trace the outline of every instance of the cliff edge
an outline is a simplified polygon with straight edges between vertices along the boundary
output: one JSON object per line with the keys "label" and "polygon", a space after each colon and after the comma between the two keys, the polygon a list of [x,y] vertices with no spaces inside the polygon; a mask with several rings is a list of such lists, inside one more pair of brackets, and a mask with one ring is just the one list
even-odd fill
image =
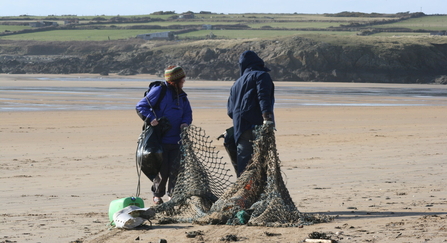
{"label": "cliff edge", "polygon": [[161,75],[165,67],[173,64],[180,65],[186,69],[188,78],[200,80],[234,80],[238,78],[239,72],[237,62],[240,54],[247,49],[257,52],[271,70],[273,80],[284,81],[349,82],[396,83],[447,83],[447,38],[441,37],[408,38],[390,37],[327,37],[317,36],[303,37],[299,36],[269,39],[221,40],[206,40],[186,42],[166,41],[145,41],[136,39],[104,42],[14,42],[0,41],[0,73],[42,73],[57,74],[80,73],[97,73],[103,75],[114,73],[129,75],[143,73]]}

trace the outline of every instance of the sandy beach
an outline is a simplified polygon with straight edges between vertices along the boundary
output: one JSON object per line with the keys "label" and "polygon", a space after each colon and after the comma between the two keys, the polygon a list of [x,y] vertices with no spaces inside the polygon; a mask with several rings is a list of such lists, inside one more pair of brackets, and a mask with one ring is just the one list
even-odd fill
{"label": "sandy beach", "polygon": [[[99,76],[87,75],[14,75],[0,74],[0,172],[0,196],[3,205],[0,211],[0,242],[159,242],[160,238],[172,242],[220,242],[228,234],[236,235],[241,242],[303,242],[311,232],[324,232],[339,242],[447,242],[447,96],[439,95],[429,96],[425,94],[410,96],[388,95],[366,95],[340,96],[336,94],[312,95],[285,91],[315,87],[338,91],[359,88],[385,89],[398,93],[403,89],[412,88],[421,91],[435,88],[445,92],[447,87],[440,85],[275,82],[278,92],[276,110],[276,140],[284,178],[293,201],[301,212],[325,214],[335,217],[332,222],[298,227],[280,228],[244,226],[177,224],[158,225],[155,219],[150,226],[129,230],[108,228],[108,207],[112,200],[135,195],[137,183],[135,163],[135,147],[143,123],[133,109],[149,83],[143,80],[160,78],[144,76],[126,77],[127,81],[120,81],[120,77],[108,77],[98,82]],[[192,89],[188,93],[193,109],[194,125],[203,128],[212,139],[232,125],[226,114],[226,90],[233,82],[207,81],[187,81],[186,86]],[[152,206],[149,180],[143,177],[140,197],[144,199],[146,206]],[[220,140],[214,139],[213,144],[228,164],[229,159]],[[202,237],[187,238],[185,232],[203,231]],[[112,89],[110,96],[97,95],[93,90]],[[80,79],[59,81],[67,77]]]}

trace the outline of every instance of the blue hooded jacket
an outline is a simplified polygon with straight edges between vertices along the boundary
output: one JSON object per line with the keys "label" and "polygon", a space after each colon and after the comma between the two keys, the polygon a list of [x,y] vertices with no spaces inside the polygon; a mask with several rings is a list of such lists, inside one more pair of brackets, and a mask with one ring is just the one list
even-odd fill
{"label": "blue hooded jacket", "polygon": [[231,88],[227,106],[227,113],[229,117],[233,119],[235,142],[237,143],[243,132],[257,125],[263,125],[263,113],[269,113],[273,115],[274,101],[274,85],[272,79],[268,73],[269,69],[264,67],[264,62],[254,51],[246,51],[240,55],[239,64],[241,77],[235,82]]}
{"label": "blue hooded jacket", "polygon": [[[190,125],[192,122],[192,110],[186,93],[182,92],[178,95],[174,88],[173,88],[165,82],[167,87],[166,93],[160,102],[158,107],[153,111],[147,100],[152,104],[155,104],[160,97],[162,86],[155,86],[150,89],[145,98],[142,99],[137,103],[136,108],[137,112],[143,120],[149,123],[156,118],[166,117],[169,121],[172,127],[164,136],[161,143],[172,144],[177,144],[180,140],[180,125],[184,123]],[[155,118],[154,112],[157,116]]]}

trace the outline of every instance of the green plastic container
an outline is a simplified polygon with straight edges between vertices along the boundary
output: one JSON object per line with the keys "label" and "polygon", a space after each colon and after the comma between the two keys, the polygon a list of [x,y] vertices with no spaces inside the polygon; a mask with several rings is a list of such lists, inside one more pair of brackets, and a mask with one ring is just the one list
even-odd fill
{"label": "green plastic container", "polygon": [[113,224],[113,215],[117,212],[123,209],[128,206],[133,205],[137,206],[141,208],[144,208],[144,200],[138,197],[127,197],[125,198],[117,199],[112,201],[109,206],[109,219],[112,224]]}

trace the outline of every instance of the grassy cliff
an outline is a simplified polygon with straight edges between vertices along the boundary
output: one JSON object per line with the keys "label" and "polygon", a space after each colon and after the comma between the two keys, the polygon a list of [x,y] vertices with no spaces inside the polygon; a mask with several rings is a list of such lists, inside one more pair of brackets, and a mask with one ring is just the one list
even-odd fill
{"label": "grassy cliff", "polygon": [[238,77],[237,62],[240,53],[246,50],[252,50],[258,53],[272,70],[271,74],[275,80],[294,81],[369,82],[416,83],[432,83],[447,73],[447,42],[442,38],[397,37],[393,38],[375,37],[357,37],[347,38],[336,36],[311,35],[306,37],[298,36],[275,38],[258,38],[239,40],[209,40],[174,42],[167,41],[149,42],[135,39],[131,41],[79,42],[39,42],[35,41],[17,42],[2,42],[0,49],[0,71],[8,73],[100,73],[104,75],[110,73],[117,73],[128,75],[140,73],[159,74],[168,65],[175,64],[184,66],[190,78],[210,80],[234,80]]}
{"label": "grassy cliff", "polygon": [[[9,19],[8,25],[22,23],[24,33],[17,31],[4,32],[0,39],[0,72],[11,73],[99,73],[103,75],[114,73],[125,75],[141,73],[159,74],[168,65],[175,64],[184,66],[190,78],[212,80],[234,80],[238,77],[237,62],[240,53],[246,50],[252,50],[258,53],[272,70],[271,74],[275,80],[294,81],[360,82],[412,83],[443,83],[447,74],[447,36],[430,35],[430,31],[439,31],[447,16],[426,16],[420,13],[414,14],[406,13],[374,16],[357,13],[341,13],[333,15],[307,15],[291,14],[277,15],[257,14],[235,15],[198,14],[192,19],[178,19],[176,14],[170,13],[159,15],[112,18],[93,17],[80,20],[76,25],[56,27],[47,27],[31,31],[22,22],[37,20]],[[126,36],[157,31],[186,29],[177,34],[175,40],[156,40],[148,41]],[[202,30],[204,23],[213,26],[211,30]],[[53,16],[53,22],[62,20]],[[0,27],[9,26],[4,22]]]}

